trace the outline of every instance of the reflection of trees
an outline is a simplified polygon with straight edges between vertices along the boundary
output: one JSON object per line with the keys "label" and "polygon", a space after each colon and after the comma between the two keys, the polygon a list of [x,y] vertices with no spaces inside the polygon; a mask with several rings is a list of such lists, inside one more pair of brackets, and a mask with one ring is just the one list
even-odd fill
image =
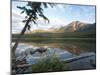
{"label": "reflection of trees", "polygon": [[69,51],[70,52],[74,54],[78,55],[84,52],[88,52],[89,50],[89,52],[96,47],[93,47],[95,46],[90,43],[83,43],[85,42],[81,43],[83,42],[79,43],[81,42],[77,43],[63,43],[57,42],[59,43],[31,43],[31,45],[35,46],[44,47],[42,46],[47,46],[53,48],[58,48]]}
{"label": "reflection of trees", "polygon": [[79,47],[81,46],[72,44],[59,43],[55,43],[47,44],[48,43],[44,44],[43,43],[41,44],[42,43],[38,44],[35,43],[32,45],[37,46],[41,46],[39,47],[46,46],[47,46],[51,48],[58,48],[66,50],[74,54],[78,55],[82,52],[84,52],[82,50],[84,49]]}

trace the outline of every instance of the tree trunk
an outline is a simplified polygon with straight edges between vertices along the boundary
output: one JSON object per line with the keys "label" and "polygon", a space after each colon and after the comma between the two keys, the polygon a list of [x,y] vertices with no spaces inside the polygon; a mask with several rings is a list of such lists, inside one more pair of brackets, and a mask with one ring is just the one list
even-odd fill
{"label": "tree trunk", "polygon": [[16,63],[16,59],[15,52],[19,42],[21,37],[22,37],[22,34],[23,36],[25,32],[32,17],[32,14],[28,19],[22,31],[19,36],[18,36],[16,41],[13,47],[12,48],[11,53],[12,51],[12,62],[11,60],[12,66],[12,75],[15,75],[16,73],[16,65],[17,67]]}
{"label": "tree trunk", "polygon": [[23,36],[25,32],[31,19],[32,18],[32,14],[28,19],[22,31],[18,37],[12,49],[12,57],[16,58],[15,57],[15,52],[19,42],[21,37],[22,37],[22,34]]}

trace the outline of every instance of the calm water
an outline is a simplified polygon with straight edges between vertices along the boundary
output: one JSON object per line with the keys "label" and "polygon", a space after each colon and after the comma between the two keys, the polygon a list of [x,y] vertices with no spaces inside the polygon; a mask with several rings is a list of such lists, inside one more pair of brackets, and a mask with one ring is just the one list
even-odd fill
{"label": "calm water", "polygon": [[[18,60],[20,60],[24,57],[26,57],[27,61],[28,64],[32,64],[37,62],[41,59],[45,58],[49,58],[47,59],[54,57],[52,56],[57,56],[58,58],[62,60],[65,59],[71,58],[77,56],[78,56],[85,53],[94,52],[95,54],[96,50],[96,47],[95,42],[90,42],[92,41],[88,42],[85,41],[84,43],[83,41],[75,42],[67,41],[69,42],[64,41],[62,42],[44,42],[46,43],[40,42],[42,43],[36,42],[21,43],[19,43],[19,44],[16,51],[16,55]],[[31,54],[30,51],[34,51],[38,48],[41,47],[47,48],[47,51],[43,53],[36,52],[35,54]],[[13,43],[12,44],[13,46]]]}

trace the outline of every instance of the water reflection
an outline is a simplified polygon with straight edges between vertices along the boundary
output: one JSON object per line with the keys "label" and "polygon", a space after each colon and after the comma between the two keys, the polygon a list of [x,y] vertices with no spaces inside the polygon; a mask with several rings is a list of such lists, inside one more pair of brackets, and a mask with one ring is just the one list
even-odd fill
{"label": "water reflection", "polygon": [[95,52],[96,48],[95,42],[65,42],[67,41],[63,42],[51,43],[30,43],[31,45],[41,47],[46,46],[51,48],[55,48],[64,49],[64,50],[76,55],[78,55],[85,52]]}
{"label": "water reflection", "polygon": [[[19,43],[18,47],[15,53],[16,53],[17,60],[20,60],[24,58],[25,57],[27,61],[28,64],[32,64],[37,62],[41,59],[44,58],[48,58],[48,59],[52,57],[54,55],[55,55],[60,59],[62,60],[65,59],[74,57],[84,53],[91,52],[95,52],[95,44],[93,41],[92,43],[90,42],[86,43],[88,42],[76,42],[78,43],[74,42],[66,42],[52,43],[35,43],[29,42],[31,43],[27,42],[29,43]],[[47,48],[47,51],[42,53],[38,52],[35,52],[34,54],[34,51],[38,49],[39,48],[41,47],[43,48]],[[32,53],[33,51],[33,54]]]}

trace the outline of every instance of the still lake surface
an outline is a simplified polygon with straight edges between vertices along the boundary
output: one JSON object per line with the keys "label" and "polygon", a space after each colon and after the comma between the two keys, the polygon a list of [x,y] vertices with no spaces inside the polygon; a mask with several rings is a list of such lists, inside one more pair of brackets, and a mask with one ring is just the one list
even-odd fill
{"label": "still lake surface", "polygon": [[[33,64],[39,61],[40,60],[45,59],[43,58],[47,58],[49,59],[53,57],[54,56],[58,57],[61,61],[62,60],[70,58],[77,56],[79,56],[86,53],[92,53],[90,52],[96,53],[96,44],[94,40],[94,42],[92,41],[71,41],[55,42],[51,41],[53,42],[46,41],[45,43],[45,41],[41,42],[37,41],[39,42],[23,42],[25,43],[20,42],[15,53],[16,53],[17,60],[21,60],[23,57],[27,57],[26,58],[28,64]],[[36,52],[35,54],[31,54],[30,52],[34,51],[38,48],[41,48],[39,47],[47,48],[47,51],[43,53]],[[12,46],[14,43],[13,41]]]}

